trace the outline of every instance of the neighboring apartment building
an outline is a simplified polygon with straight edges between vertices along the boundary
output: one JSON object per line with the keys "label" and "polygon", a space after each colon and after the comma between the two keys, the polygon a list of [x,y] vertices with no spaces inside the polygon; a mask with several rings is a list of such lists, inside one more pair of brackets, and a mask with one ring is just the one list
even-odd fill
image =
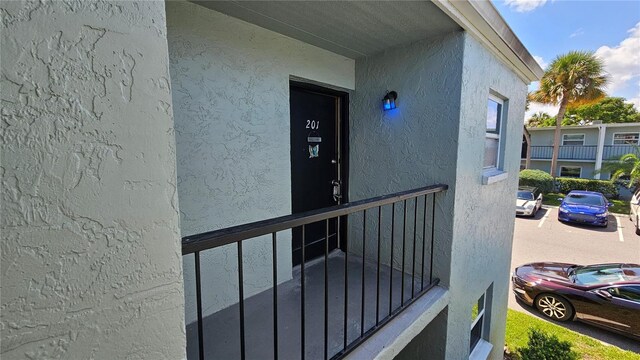
{"label": "neighboring apartment building", "polygon": [[[563,177],[574,177],[600,179],[609,179],[610,175],[608,172],[596,172],[595,169],[601,169],[603,162],[619,159],[623,155],[629,153],[636,153],[636,148],[640,143],[640,123],[620,123],[604,124],[595,120],[592,124],[579,126],[565,126],[561,128],[561,141],[558,159],[557,175]],[[531,158],[530,168],[550,172],[551,159],[553,151],[554,127],[527,127],[531,136]],[[527,148],[523,146],[521,168],[524,168]]]}
{"label": "neighboring apartment building", "polygon": [[489,1],[433,1],[408,2],[244,2],[128,1],[2,2],[1,82],[2,90],[2,327],[1,358],[147,359],[218,358],[299,358],[502,359],[513,231],[513,198],[517,185],[520,141],[527,86],[543,72]]}

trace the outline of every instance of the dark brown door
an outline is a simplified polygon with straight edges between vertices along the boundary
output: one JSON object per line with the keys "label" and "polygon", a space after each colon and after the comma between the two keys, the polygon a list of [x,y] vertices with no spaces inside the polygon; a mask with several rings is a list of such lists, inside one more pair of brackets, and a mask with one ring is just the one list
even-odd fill
{"label": "dark brown door", "polygon": [[[321,89],[310,89],[292,85],[290,91],[291,143],[292,210],[293,214],[334,206],[341,202],[337,192],[341,192],[340,171],[340,132],[339,134],[341,108],[343,100],[340,96]],[[309,259],[323,255],[325,250],[325,239],[327,235],[327,221],[305,225],[304,237],[305,247],[305,258]],[[293,265],[301,263],[302,247],[302,230],[298,228],[293,230]],[[338,225],[335,218],[328,222],[329,251],[338,247],[337,236]]]}

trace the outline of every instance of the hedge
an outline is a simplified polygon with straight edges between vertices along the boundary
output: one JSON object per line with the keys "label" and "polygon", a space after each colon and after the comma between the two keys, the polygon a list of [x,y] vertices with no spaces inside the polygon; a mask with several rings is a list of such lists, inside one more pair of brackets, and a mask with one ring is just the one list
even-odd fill
{"label": "hedge", "polygon": [[573,190],[580,190],[601,192],[606,196],[612,198],[617,198],[619,194],[618,191],[618,186],[612,181],[590,179],[572,178],[556,178],[556,182],[558,189],[558,191],[565,194]]}
{"label": "hedge", "polygon": [[553,179],[550,174],[540,170],[525,169],[520,172],[519,177],[519,186],[531,186],[536,187],[543,193],[548,193],[553,192],[554,188],[554,184]]}

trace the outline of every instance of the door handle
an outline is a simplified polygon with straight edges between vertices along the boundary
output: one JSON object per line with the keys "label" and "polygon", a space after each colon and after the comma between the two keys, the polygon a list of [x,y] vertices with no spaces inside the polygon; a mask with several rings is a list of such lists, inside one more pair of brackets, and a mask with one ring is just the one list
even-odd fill
{"label": "door handle", "polygon": [[341,181],[337,180],[332,180],[331,184],[333,185],[333,197],[334,201],[339,202],[342,197],[341,190]]}

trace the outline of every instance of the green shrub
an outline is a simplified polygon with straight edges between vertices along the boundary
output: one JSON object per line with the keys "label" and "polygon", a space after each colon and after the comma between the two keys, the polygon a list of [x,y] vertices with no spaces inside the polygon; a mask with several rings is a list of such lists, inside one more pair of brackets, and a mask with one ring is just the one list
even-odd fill
{"label": "green shrub", "polygon": [[527,346],[523,348],[519,348],[517,352],[521,360],[575,360],[579,359],[578,354],[571,349],[572,345],[569,341],[560,341],[556,335],[548,335],[542,331],[534,328],[529,331],[529,338]]}
{"label": "green shrub", "polygon": [[536,187],[543,193],[548,193],[553,191],[554,184],[551,175],[541,170],[526,169],[521,171],[519,175],[519,186],[531,186]]}
{"label": "green shrub", "polygon": [[558,191],[566,194],[572,190],[580,190],[601,192],[602,193],[609,198],[617,198],[619,194],[618,191],[618,186],[614,182],[605,180],[586,179],[576,178],[557,178],[556,181],[558,187]]}

